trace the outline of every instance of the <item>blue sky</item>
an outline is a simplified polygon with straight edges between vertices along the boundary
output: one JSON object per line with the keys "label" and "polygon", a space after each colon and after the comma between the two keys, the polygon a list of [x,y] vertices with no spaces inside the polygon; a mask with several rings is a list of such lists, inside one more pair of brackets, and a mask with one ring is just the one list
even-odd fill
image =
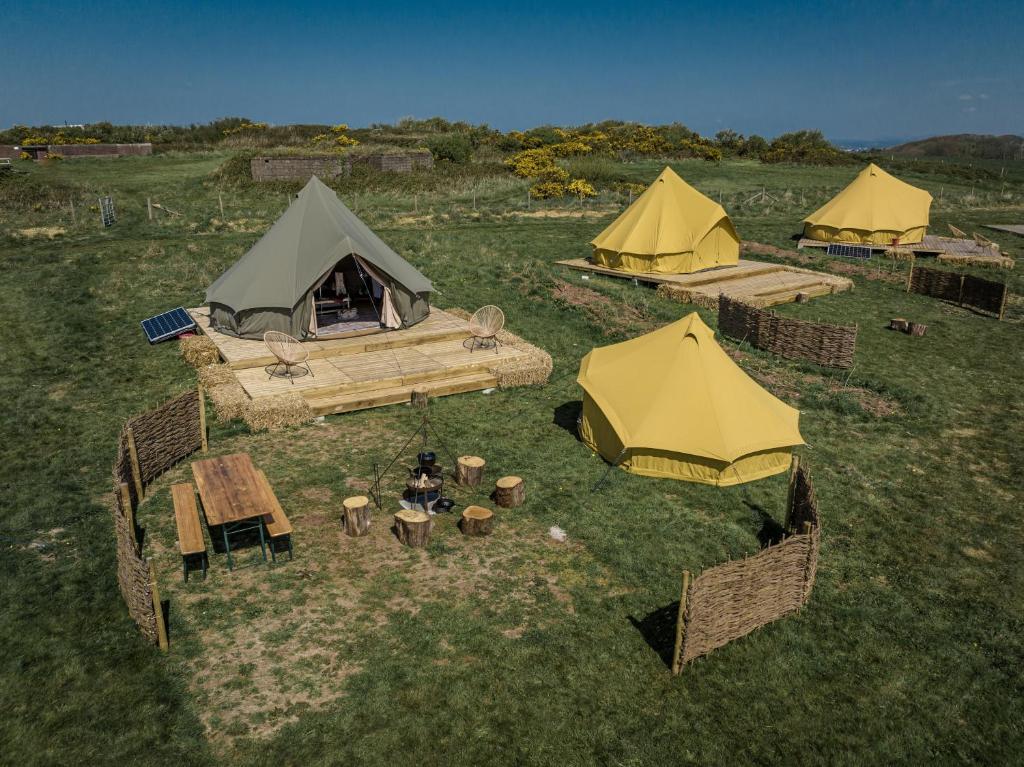
{"label": "blue sky", "polygon": [[233,114],[271,122],[347,122],[354,126],[436,115],[512,129],[548,123],[573,124],[610,118],[656,123],[679,121],[707,135],[724,128],[770,136],[795,128],[820,128],[833,138],[885,139],[959,132],[1024,133],[1024,2],[699,3],[519,2],[498,5],[452,2],[434,5],[394,2],[382,6],[305,2],[97,2],[20,2],[4,9],[0,32],[0,125],[78,122],[191,123]]}

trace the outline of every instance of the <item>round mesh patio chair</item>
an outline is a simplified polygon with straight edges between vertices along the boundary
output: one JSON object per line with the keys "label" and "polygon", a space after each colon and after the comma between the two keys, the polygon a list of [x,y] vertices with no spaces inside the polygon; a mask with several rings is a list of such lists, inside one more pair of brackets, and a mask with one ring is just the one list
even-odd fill
{"label": "round mesh patio chair", "polygon": [[477,310],[471,317],[469,321],[469,330],[472,335],[470,348],[471,352],[478,347],[483,348],[493,346],[497,355],[500,343],[497,338],[497,334],[503,329],[505,318],[503,311],[499,307],[492,305],[487,305]]}
{"label": "round mesh patio chair", "polygon": [[[294,368],[304,369],[313,378],[312,371],[308,361],[309,355],[308,350],[296,339],[285,333],[277,331],[266,331],[263,338],[266,345],[277,361],[268,371],[271,378],[277,375],[288,378],[294,384],[295,373]],[[279,372],[283,365],[284,373]]]}

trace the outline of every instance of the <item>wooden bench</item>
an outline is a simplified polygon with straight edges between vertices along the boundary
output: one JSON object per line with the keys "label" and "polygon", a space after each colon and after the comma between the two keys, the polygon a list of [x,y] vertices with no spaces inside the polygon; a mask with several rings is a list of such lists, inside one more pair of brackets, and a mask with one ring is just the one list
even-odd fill
{"label": "wooden bench", "polygon": [[269,538],[269,546],[272,557],[272,561],[276,562],[276,550],[278,542],[286,542],[290,560],[293,558],[291,535],[293,531],[292,525],[282,508],[264,472],[260,468],[257,472],[261,479],[264,486],[263,491],[267,495],[266,500],[273,513],[263,516],[263,522]]}
{"label": "wooden bench", "polygon": [[187,582],[189,575],[189,559],[199,556],[204,579],[206,578],[208,560],[204,538],[196,501],[195,492],[191,483],[173,484],[171,490],[177,526],[179,545],[182,558],[184,580]]}

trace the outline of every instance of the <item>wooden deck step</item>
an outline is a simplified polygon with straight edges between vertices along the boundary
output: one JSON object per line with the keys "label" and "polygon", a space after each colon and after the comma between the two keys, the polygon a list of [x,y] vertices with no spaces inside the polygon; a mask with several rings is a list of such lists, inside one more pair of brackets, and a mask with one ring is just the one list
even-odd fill
{"label": "wooden deck step", "polygon": [[759,296],[759,300],[767,300],[769,306],[773,306],[788,303],[794,302],[798,293],[803,293],[810,297],[817,297],[831,294],[836,291],[833,286],[821,283],[817,283],[812,285],[795,288],[790,288]]}
{"label": "wooden deck step", "polygon": [[425,385],[433,382],[450,380],[453,378],[488,372],[493,368],[496,358],[493,354],[481,351],[472,359],[431,369],[405,373],[401,375],[379,378],[371,378],[362,381],[356,380],[308,389],[302,392],[306,397],[333,397],[337,395],[356,394],[413,385]]}
{"label": "wooden deck step", "polygon": [[[759,298],[765,298],[774,296],[778,294],[802,292],[810,292],[817,288],[825,288],[824,294],[830,292],[831,288],[829,285],[811,276],[810,278],[801,280],[795,279],[783,285],[762,287],[750,295]],[[821,295],[821,293],[817,293],[814,295]]]}
{"label": "wooden deck step", "polygon": [[408,402],[414,387],[424,387],[431,397],[435,397],[480,390],[497,386],[497,381],[494,375],[488,371],[484,371],[423,382],[406,383],[399,385],[382,387],[356,392],[328,393],[324,395],[323,390],[311,390],[302,394],[316,415],[323,415],[341,413],[387,405]]}

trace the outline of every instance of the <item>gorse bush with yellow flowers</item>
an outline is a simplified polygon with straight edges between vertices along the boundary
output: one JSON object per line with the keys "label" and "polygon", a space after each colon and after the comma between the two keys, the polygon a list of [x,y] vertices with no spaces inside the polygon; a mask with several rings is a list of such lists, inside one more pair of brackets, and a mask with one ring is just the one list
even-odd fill
{"label": "gorse bush with yellow flowers", "polygon": [[92,145],[102,143],[100,139],[92,137],[68,135],[64,131],[60,130],[51,136],[35,135],[29,135],[24,137],[20,142],[24,145],[56,145],[87,144]]}
{"label": "gorse bush with yellow flowers", "polygon": [[310,140],[311,145],[322,150],[332,150],[345,149],[360,145],[359,141],[348,134],[349,128],[348,124],[340,124],[331,126],[329,133],[320,133],[313,136]]}
{"label": "gorse bush with yellow flowers", "polygon": [[566,191],[582,199],[596,196],[597,192],[593,186],[584,179],[576,179],[567,185]]}
{"label": "gorse bush with yellow flowers", "polygon": [[251,134],[266,131],[269,125],[265,122],[255,122],[244,121],[237,125],[229,128],[222,129],[223,136],[229,136],[247,133]]}

